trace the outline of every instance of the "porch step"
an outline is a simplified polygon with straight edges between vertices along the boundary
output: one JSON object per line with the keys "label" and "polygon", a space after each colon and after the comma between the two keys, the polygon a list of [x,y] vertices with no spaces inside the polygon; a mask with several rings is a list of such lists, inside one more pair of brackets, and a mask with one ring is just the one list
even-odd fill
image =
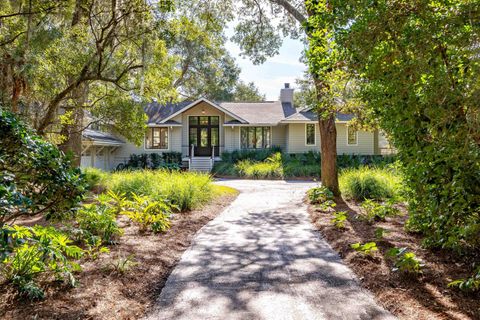
{"label": "porch step", "polygon": [[207,157],[195,157],[190,160],[190,164],[189,171],[206,172],[210,172],[212,169],[212,162],[211,158]]}

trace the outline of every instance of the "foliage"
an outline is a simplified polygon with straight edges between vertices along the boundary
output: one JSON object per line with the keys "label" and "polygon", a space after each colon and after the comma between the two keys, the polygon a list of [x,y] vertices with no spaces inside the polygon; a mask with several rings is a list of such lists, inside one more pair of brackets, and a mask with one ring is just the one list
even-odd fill
{"label": "foliage", "polygon": [[389,233],[390,231],[380,227],[379,227],[375,229],[374,234],[376,239],[380,240],[384,238],[385,234]]}
{"label": "foliage", "polygon": [[368,1],[335,1],[335,10],[331,11],[329,24],[337,25],[331,38],[348,52],[346,64],[359,78],[359,93],[371,115],[376,118],[391,140],[403,165],[410,214],[409,228],[424,233],[427,246],[463,250],[478,249],[480,224],[480,147],[478,98],[480,93],[480,69],[478,43],[480,28],[477,15],[471,16],[478,6],[478,2],[469,0],[437,1],[420,0],[415,2],[381,1],[376,3],[374,10]]}
{"label": "foliage", "polygon": [[264,94],[261,94],[258,88],[256,87],[254,82],[245,83],[240,81],[236,86],[234,91],[232,95],[231,101],[240,102],[260,102],[265,101],[266,98]]}
{"label": "foliage", "polygon": [[19,289],[20,293],[25,295],[30,298],[43,298],[43,292],[35,282],[40,275],[54,276],[57,279],[66,279],[71,285],[75,285],[75,280],[73,273],[81,268],[70,259],[79,259],[83,253],[82,249],[71,244],[73,242],[67,236],[51,227],[33,226],[35,227],[9,226],[5,226],[0,230],[1,240],[1,254],[2,260],[0,266],[0,274],[6,281],[13,284]]}
{"label": "foliage", "polygon": [[413,252],[408,252],[406,248],[392,248],[387,252],[387,256],[394,258],[394,267],[391,271],[399,271],[408,273],[413,274],[417,274],[422,272],[424,265],[416,256]]}
{"label": "foliage", "polygon": [[172,209],[171,205],[166,200],[153,200],[148,196],[140,196],[132,192],[132,200],[127,202],[126,203],[126,209],[120,213],[127,215],[133,222],[139,224],[140,230],[143,232],[149,229],[154,233],[167,231],[170,227],[170,221],[169,221]]}
{"label": "foliage", "polygon": [[98,189],[103,190],[105,187],[107,177],[108,179],[108,174],[100,169],[91,167],[81,168],[83,176],[88,189],[91,190]]}
{"label": "foliage", "polygon": [[138,170],[136,171],[123,171],[111,173],[106,186],[110,190],[115,193],[120,194],[124,193],[129,200],[133,200],[133,194],[149,196],[154,200],[159,200],[168,199],[172,206],[176,207],[181,211],[187,211],[197,208],[211,200],[214,195],[212,191],[213,186],[211,177],[207,175],[193,172],[183,172],[159,170]]}
{"label": "foliage", "polygon": [[129,255],[125,257],[121,257],[109,263],[107,267],[113,272],[119,275],[123,275],[127,273],[133,268],[139,264],[139,263],[135,261],[134,256],[135,255]]}
{"label": "foliage", "polygon": [[474,292],[480,290],[480,267],[478,267],[474,273],[469,277],[465,279],[458,279],[453,281],[448,284],[448,287],[456,287],[463,291],[470,291]]}
{"label": "foliage", "polygon": [[400,210],[394,206],[394,202],[390,200],[383,203],[379,203],[370,199],[366,199],[361,205],[362,209],[364,210],[364,214],[361,215],[361,217],[370,223],[373,223],[375,221],[384,221],[386,217],[391,216],[395,216],[400,214]]}
{"label": "foliage", "polygon": [[346,169],[341,172],[339,178],[340,184],[340,188],[344,197],[359,200],[371,199],[380,200],[391,198],[399,198],[401,194],[402,179],[397,173],[388,169],[361,167],[357,169]]}
{"label": "foliage", "polygon": [[116,219],[119,212],[114,206],[107,202],[99,203],[84,204],[77,212],[75,216],[75,220],[79,228],[74,230],[76,237],[85,241],[88,246],[96,246],[99,244],[113,244],[117,238],[123,234],[123,230],[118,225]]}
{"label": "foliage", "polygon": [[179,170],[182,163],[182,154],[179,152],[165,152],[160,154],[154,153],[131,154],[129,159],[127,163],[118,165],[116,170],[137,169],[158,169]]}
{"label": "foliage", "polygon": [[[255,173],[257,178],[276,177],[286,178],[295,177],[305,177],[320,178],[320,166],[321,160],[320,153],[311,151],[299,154],[290,154],[282,153],[281,157],[277,155],[272,158],[275,153],[280,153],[281,149],[274,147],[272,149],[254,150],[239,150],[232,152],[224,152],[222,155],[222,161],[215,164],[213,171],[215,174],[229,176],[247,176],[242,173],[248,171]],[[395,167],[395,156],[349,155],[338,155],[337,159],[337,163],[340,168],[358,168],[365,165],[369,165],[390,168],[390,166]],[[273,161],[268,161],[266,165],[257,166],[258,162],[264,164],[269,156]],[[244,159],[244,162],[239,166],[244,170],[241,173],[237,164]],[[252,165],[254,169],[248,170]],[[391,171],[396,172],[392,168]]]}
{"label": "foliage", "polygon": [[240,176],[243,176],[253,178],[283,178],[283,170],[280,153],[275,153],[267,158],[262,162],[253,162],[250,160],[242,160],[235,164],[235,168],[238,172]]}
{"label": "foliage", "polygon": [[364,255],[370,255],[370,256],[374,254],[374,252],[379,251],[375,242],[368,242],[364,244],[359,243],[355,243],[351,245],[351,248],[358,252],[363,254]]}
{"label": "foliage", "polygon": [[334,212],[334,218],[331,219],[331,221],[337,229],[345,229],[345,223],[347,220],[347,212],[343,211],[336,211],[338,212]]}
{"label": "foliage", "polygon": [[308,190],[307,194],[311,203],[313,204],[317,204],[326,202],[328,200],[333,200],[334,197],[332,192],[327,188],[323,186],[319,186]]}
{"label": "foliage", "polygon": [[44,214],[48,218],[58,217],[66,214],[73,209],[82,198],[85,191],[85,186],[79,170],[71,168],[69,159],[55,146],[36,135],[12,114],[0,108],[0,227],[22,215],[29,215]]}

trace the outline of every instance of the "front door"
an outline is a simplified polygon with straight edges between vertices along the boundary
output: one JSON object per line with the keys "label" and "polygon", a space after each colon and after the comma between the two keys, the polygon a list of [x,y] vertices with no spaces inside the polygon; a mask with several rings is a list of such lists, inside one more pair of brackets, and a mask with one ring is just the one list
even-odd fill
{"label": "front door", "polygon": [[189,150],[190,156],[192,151],[192,144],[194,147],[194,152],[193,156],[212,156],[212,146],[215,150],[215,156],[219,155],[219,116],[189,116]]}

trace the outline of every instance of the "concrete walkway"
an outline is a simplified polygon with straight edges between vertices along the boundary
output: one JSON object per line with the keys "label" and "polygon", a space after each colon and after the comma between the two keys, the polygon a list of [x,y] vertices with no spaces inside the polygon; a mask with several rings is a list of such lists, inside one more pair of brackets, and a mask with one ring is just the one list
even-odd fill
{"label": "concrete walkway", "polygon": [[337,255],[321,237],[311,224],[302,199],[309,188],[313,187],[315,183],[274,181],[231,180],[218,183],[239,189],[242,193],[221,215],[202,228],[196,236],[191,247],[184,253],[180,261],[168,279],[156,306],[147,319],[276,319],[395,319],[391,315],[377,305],[370,294],[360,288],[351,271],[341,261]]}

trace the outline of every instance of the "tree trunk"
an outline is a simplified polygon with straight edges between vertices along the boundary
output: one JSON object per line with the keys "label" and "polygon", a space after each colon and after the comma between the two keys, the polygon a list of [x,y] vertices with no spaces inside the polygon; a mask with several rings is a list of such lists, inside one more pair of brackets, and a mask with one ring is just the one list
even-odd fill
{"label": "tree trunk", "polygon": [[[334,195],[339,196],[340,194],[338,179],[338,175],[336,163],[337,159],[337,146],[336,144],[337,134],[335,122],[335,110],[333,107],[328,110],[318,110],[318,118],[320,134],[321,152],[321,180],[322,184],[335,194]],[[321,101],[321,93],[325,85],[322,81],[314,76],[314,81],[318,97],[318,101]],[[327,111],[330,115],[326,118],[322,116],[322,111]]]}
{"label": "tree trunk", "polygon": [[335,123],[335,115],[333,114],[326,119],[319,118],[319,124],[321,143],[321,179],[322,185],[326,186],[330,190],[337,196],[340,195],[338,180],[338,176],[336,163],[337,159],[337,152],[336,141],[337,135]]}

